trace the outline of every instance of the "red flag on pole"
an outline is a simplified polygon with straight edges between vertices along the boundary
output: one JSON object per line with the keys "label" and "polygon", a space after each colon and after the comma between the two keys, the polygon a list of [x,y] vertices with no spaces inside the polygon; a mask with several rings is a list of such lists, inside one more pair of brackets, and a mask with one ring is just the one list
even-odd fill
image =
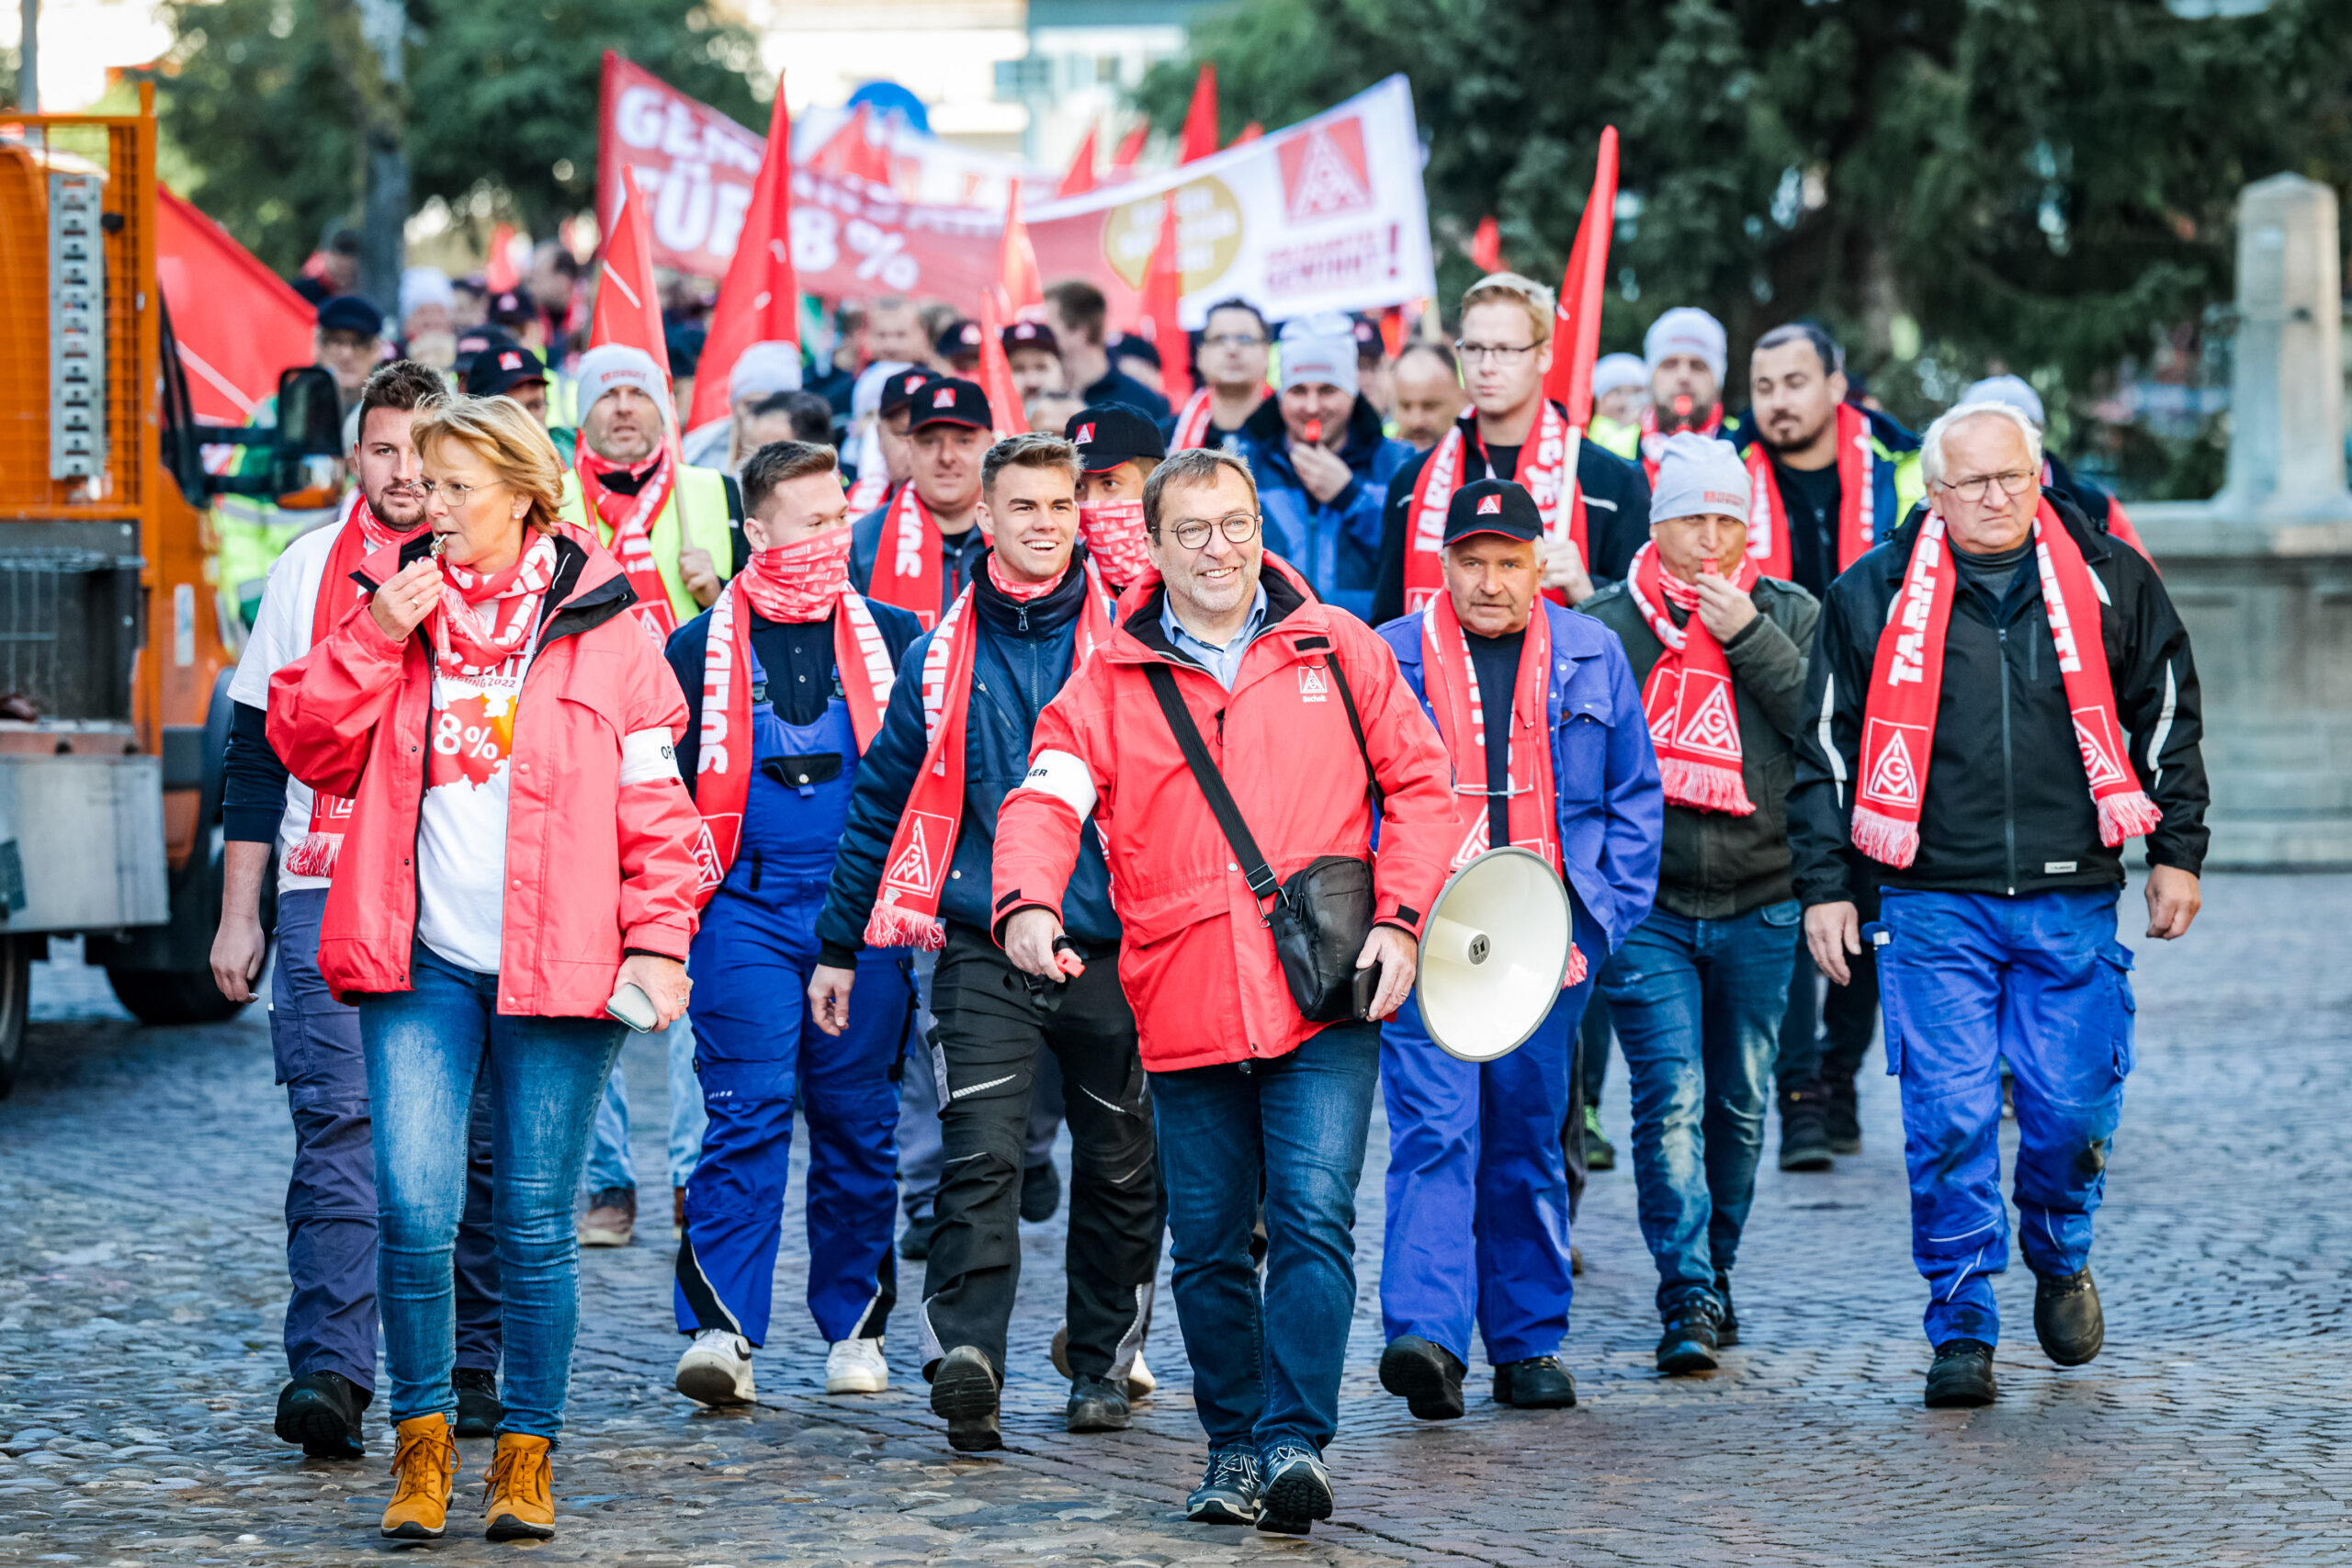
{"label": "red flag on pole", "polygon": [[1505,270],[1500,247],[1498,222],[1496,217],[1489,215],[1480,220],[1474,234],[1469,250],[1470,258],[1483,276]]}
{"label": "red flag on pole", "polygon": [[1019,181],[1012,181],[1006,218],[1001,242],[998,288],[1001,296],[1000,323],[1026,319],[1029,312],[1042,310],[1044,300],[1041,271],[1029,234],[1021,216]]}
{"label": "red flag on pole", "polygon": [[1095,165],[1097,154],[1098,125],[1091,124],[1057,189],[1057,197],[1069,197],[1087,194],[1096,187]]}
{"label": "red flag on pole", "polygon": [[193,412],[201,422],[243,426],[276,390],[281,370],[312,362],[315,309],[205,214],[159,183],[157,188],[157,272],[187,378]]}
{"label": "red flag on pole", "polygon": [[800,342],[797,275],[790,249],[791,201],[790,118],[782,80],[779,76],[764,155],[735,253],[718,294],[695,380],[689,429],[727,414],[730,371],[744,350],[757,342]]}
{"label": "red flag on pole", "polygon": [[1246,123],[1243,129],[1229,145],[1235,147],[1256,141],[1262,137],[1264,129],[1261,122],[1254,119]]}
{"label": "red flag on pole", "polygon": [[1136,125],[1121,141],[1114,152],[1110,183],[1121,183],[1132,177],[1134,167],[1146,146],[1150,130],[1150,125],[1148,120]]}
{"label": "red flag on pole", "polygon": [[1565,405],[1568,424],[1580,431],[1590,422],[1592,372],[1597,356],[1602,299],[1613,220],[1618,169],[1618,136],[1613,125],[1601,131],[1593,183],[1566,268],[1557,304],[1555,361],[1546,377],[1544,395]]}
{"label": "red flag on pole", "polygon": [[875,143],[871,136],[871,106],[860,103],[854,114],[825,143],[809,161],[813,169],[834,176],[854,176],[877,186],[889,186],[892,174],[888,152]]}
{"label": "red flag on pole", "polygon": [[978,378],[989,403],[996,438],[1001,440],[1028,430],[1024,409],[1015,388],[1001,337],[1004,321],[998,301],[999,289],[989,288],[981,290]]}
{"label": "red flag on pole", "polygon": [[1179,161],[1182,164],[1211,155],[1218,150],[1218,99],[1216,68],[1212,62],[1200,66],[1183,129]]}
{"label": "red flag on pole", "polygon": [[485,288],[493,294],[515,288],[521,282],[511,254],[516,232],[511,224],[500,223],[494,226],[484,270]]}
{"label": "red flag on pole", "polygon": [[1175,192],[1170,191],[1164,197],[1161,224],[1142,291],[1142,321],[1160,358],[1164,394],[1171,404],[1181,404],[1193,389],[1187,338],[1180,320],[1182,278]]}
{"label": "red flag on pole", "polygon": [[652,264],[649,209],[638,187],[632,167],[622,166],[625,197],[614,231],[607,242],[596,293],[589,342],[591,348],[613,342],[639,349],[650,355],[667,381],[671,375],[658,289]]}

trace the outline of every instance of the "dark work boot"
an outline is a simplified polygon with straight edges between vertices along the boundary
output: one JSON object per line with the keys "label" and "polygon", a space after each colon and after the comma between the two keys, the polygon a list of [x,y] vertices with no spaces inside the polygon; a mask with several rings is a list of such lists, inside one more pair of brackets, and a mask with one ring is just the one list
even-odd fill
{"label": "dark work boot", "polygon": [[1731,1292],[1730,1273],[1724,1271],[1716,1274],[1715,1286],[1718,1306],[1717,1329],[1717,1343],[1720,1348],[1734,1348],[1739,1344],[1738,1322]]}
{"label": "dark work boot", "polygon": [[1718,1367],[1719,1330],[1714,1303],[1708,1294],[1702,1292],[1687,1297],[1668,1310],[1655,1360],[1659,1372],[1670,1376],[1713,1371]]}
{"label": "dark work boot", "polygon": [[1119,1385],[1102,1378],[1081,1375],[1074,1378],[1066,1409],[1066,1430],[1074,1433],[1091,1433],[1126,1430],[1130,1424],[1130,1405],[1125,1391]]}
{"label": "dark work boot", "polygon": [[984,1352],[973,1346],[960,1346],[947,1351],[933,1373],[930,1401],[934,1413],[945,1419],[950,1447],[960,1452],[989,1451],[1002,1447],[999,1425],[1000,1380]]}
{"label": "dark work boot", "polygon": [[1992,1346],[1972,1338],[1955,1338],[1937,1347],[1934,1362],[1927,1375],[1924,1402],[1928,1408],[1966,1408],[1991,1404],[1998,1394],[1994,1374]]}
{"label": "dark work boot", "polygon": [[1493,1393],[1495,1402],[1518,1408],[1535,1409],[1572,1408],[1577,1403],[1574,1376],[1559,1365],[1556,1356],[1544,1356],[1506,1363],[1495,1369]]}
{"label": "dark work boot", "polygon": [[498,1396],[496,1373],[487,1369],[458,1368],[453,1377],[457,1408],[455,1436],[463,1438],[495,1437],[504,1411]]}
{"label": "dark work boot", "polygon": [[1782,1171],[1815,1172],[1830,1170],[1834,1166],[1833,1152],[1826,1134],[1825,1099],[1815,1090],[1809,1089],[1800,1091],[1783,1092],[1779,1100],[1781,1131],[1779,1167]]}
{"label": "dark work boot", "polygon": [[365,1457],[361,1416],[372,1396],[340,1373],[319,1371],[295,1378],[280,1390],[274,1429],[280,1440],[300,1445],[309,1457],[346,1460]]}
{"label": "dark work boot", "polygon": [[1380,1383],[1388,1392],[1407,1399],[1411,1415],[1422,1420],[1456,1420],[1465,1414],[1463,1389],[1464,1364],[1444,1348],[1419,1336],[1405,1335],[1391,1342],[1385,1348],[1379,1366]]}
{"label": "dark work boot", "polygon": [[1855,1082],[1851,1077],[1834,1077],[1824,1081],[1823,1101],[1826,1138],[1832,1155],[1849,1156],[1862,1153],[1862,1136],[1858,1115],[1858,1095]]}
{"label": "dark work boot", "polygon": [[2078,1366],[2098,1357],[2104,1340],[2103,1308],[2088,1267],[2077,1273],[2064,1277],[2037,1274],[2034,1323],[2038,1339],[2053,1362],[2061,1366]]}

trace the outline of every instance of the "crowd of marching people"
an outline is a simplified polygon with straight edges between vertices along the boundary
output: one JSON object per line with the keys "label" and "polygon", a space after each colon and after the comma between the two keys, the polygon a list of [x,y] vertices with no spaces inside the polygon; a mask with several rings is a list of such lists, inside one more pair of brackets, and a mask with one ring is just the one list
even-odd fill
{"label": "crowd of marching people", "polygon": [[[2048,453],[2033,389],[1996,376],[1914,435],[1866,400],[1826,331],[1796,321],[1757,339],[1736,388],[1723,325],[1685,307],[1596,367],[1589,425],[1547,396],[1555,301],[1513,273],[1479,279],[1449,333],[1390,342],[1373,322],[1216,302],[1175,378],[1150,345],[1113,335],[1100,291],[1066,282],[991,344],[975,323],[896,298],[847,309],[836,351],[763,342],[726,366],[726,415],[681,430],[685,396],[647,353],[609,343],[571,355],[575,278],[552,256],[525,288],[404,288],[399,330],[349,294],[319,300],[319,355],[346,391],[351,494],[335,515],[224,520],[224,579],[248,610],[223,807],[229,864],[214,974],[236,1000],[264,984],[264,887],[277,880],[271,1036],[295,1126],[281,1437],[317,1455],[359,1458],[371,1407],[395,1428],[387,1538],[443,1534],[464,1438],[490,1438],[488,1536],[546,1539],[578,1317],[578,1247],[628,1246],[641,1224],[619,1052],[632,1031],[663,1050],[679,1395],[715,1407],[754,1401],[757,1363],[808,1338],[773,1301],[796,1117],[807,1141],[805,1300],[831,1395],[871,1394],[918,1372],[956,1451],[997,1449],[1008,1346],[1025,1222],[1069,1208],[1055,1364],[1072,1434],[1119,1431],[1157,1383],[1146,1359],[1163,1254],[1207,1455],[1188,1517],[1301,1535],[1334,1509],[1329,1446],[1355,1298],[1354,1206],[1377,1096],[1388,1132],[1379,1382],[1425,1421],[1462,1417],[1475,1346],[1505,1406],[1571,1407],[1572,1216],[1589,1171],[1614,1163],[1596,1114],[1612,1047],[1624,1065],[1640,1229],[1656,1266],[1661,1374],[1711,1371],[1744,1336],[1733,1286],[1773,1106],[1781,1169],[1816,1171],[1861,1148],[1855,1081],[1876,1027],[1899,1085],[1933,1407],[1989,1404],[2010,1227],[1997,1155],[2006,1095],[2019,1130],[2013,1187],[2041,1350],[2071,1367],[2104,1342],[2090,1239],[2132,1052],[2132,953],[2116,939],[2128,841],[2143,841],[2148,936],[2179,937],[2197,914],[2206,792],[2188,638],[2122,507]],[[1566,886],[1573,936],[1557,1002],[1516,1051],[1479,1063],[1438,1049],[1415,989],[1419,941],[1450,876],[1500,848],[1536,854]],[[1283,933],[1342,904],[1362,916],[1318,970]],[[1001,352],[1023,429],[974,374]],[[885,1338],[903,1292],[919,1344]]]}

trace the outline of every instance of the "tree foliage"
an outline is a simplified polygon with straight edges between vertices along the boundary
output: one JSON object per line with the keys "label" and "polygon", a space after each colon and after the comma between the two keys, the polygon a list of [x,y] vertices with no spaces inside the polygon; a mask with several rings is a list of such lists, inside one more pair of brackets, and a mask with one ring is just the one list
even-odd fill
{"label": "tree foliage", "polygon": [[[1730,326],[1736,366],[1756,335],[1779,321],[1812,315],[1832,327],[1893,407],[1916,418],[1976,372],[1996,365],[2032,376],[2058,412],[2094,395],[2117,365],[2231,296],[2235,195],[2249,181],[2290,169],[2344,187],[2352,178],[2352,10],[2328,0],[2278,0],[2251,17],[2190,18],[2153,0],[1680,0],[1652,7],[1572,0],[1261,0],[1198,27],[1193,57],[1217,62],[1227,134],[1248,118],[1280,126],[1397,71],[1408,75],[1429,150],[1425,186],[1442,248],[1496,213],[1511,263],[1553,281],[1574,238],[1603,124],[1621,128],[1622,181],[1604,343],[1629,348],[1659,309],[1704,304]],[[1177,62],[1146,80],[1142,101],[1161,127],[1182,121],[1193,62]],[[1468,279],[1470,263],[1453,254],[1441,271],[1448,293]]]}
{"label": "tree foliage", "polygon": [[[413,196],[463,204],[479,189],[535,233],[551,233],[559,218],[589,206],[594,189],[601,53],[609,47],[748,124],[760,124],[757,51],[751,35],[696,0],[408,0],[402,110]],[[358,215],[363,156],[359,107],[376,81],[353,0],[165,0],[176,43],[158,78],[164,131],[202,174],[199,191],[187,193],[274,268],[293,270],[330,229]]]}

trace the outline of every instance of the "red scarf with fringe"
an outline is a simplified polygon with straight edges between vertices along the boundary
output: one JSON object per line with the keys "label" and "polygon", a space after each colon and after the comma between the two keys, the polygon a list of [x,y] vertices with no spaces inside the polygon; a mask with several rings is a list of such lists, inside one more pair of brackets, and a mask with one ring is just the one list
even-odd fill
{"label": "red scarf with fringe", "polygon": [[[1632,560],[1627,581],[1629,595],[1665,650],[1655,665],[1643,691],[1645,714],[1658,759],[1667,801],[1691,808],[1747,817],[1756,810],[1744,787],[1742,747],[1731,670],[1720,644],[1697,613],[1698,590],[1664,572],[1654,541],[1644,545]],[[1753,561],[1745,558],[1730,582],[1743,592],[1751,591],[1760,575]],[[1677,626],[1668,607],[1670,604],[1686,611],[1687,622]],[[1703,570],[1716,570],[1711,559]]]}

